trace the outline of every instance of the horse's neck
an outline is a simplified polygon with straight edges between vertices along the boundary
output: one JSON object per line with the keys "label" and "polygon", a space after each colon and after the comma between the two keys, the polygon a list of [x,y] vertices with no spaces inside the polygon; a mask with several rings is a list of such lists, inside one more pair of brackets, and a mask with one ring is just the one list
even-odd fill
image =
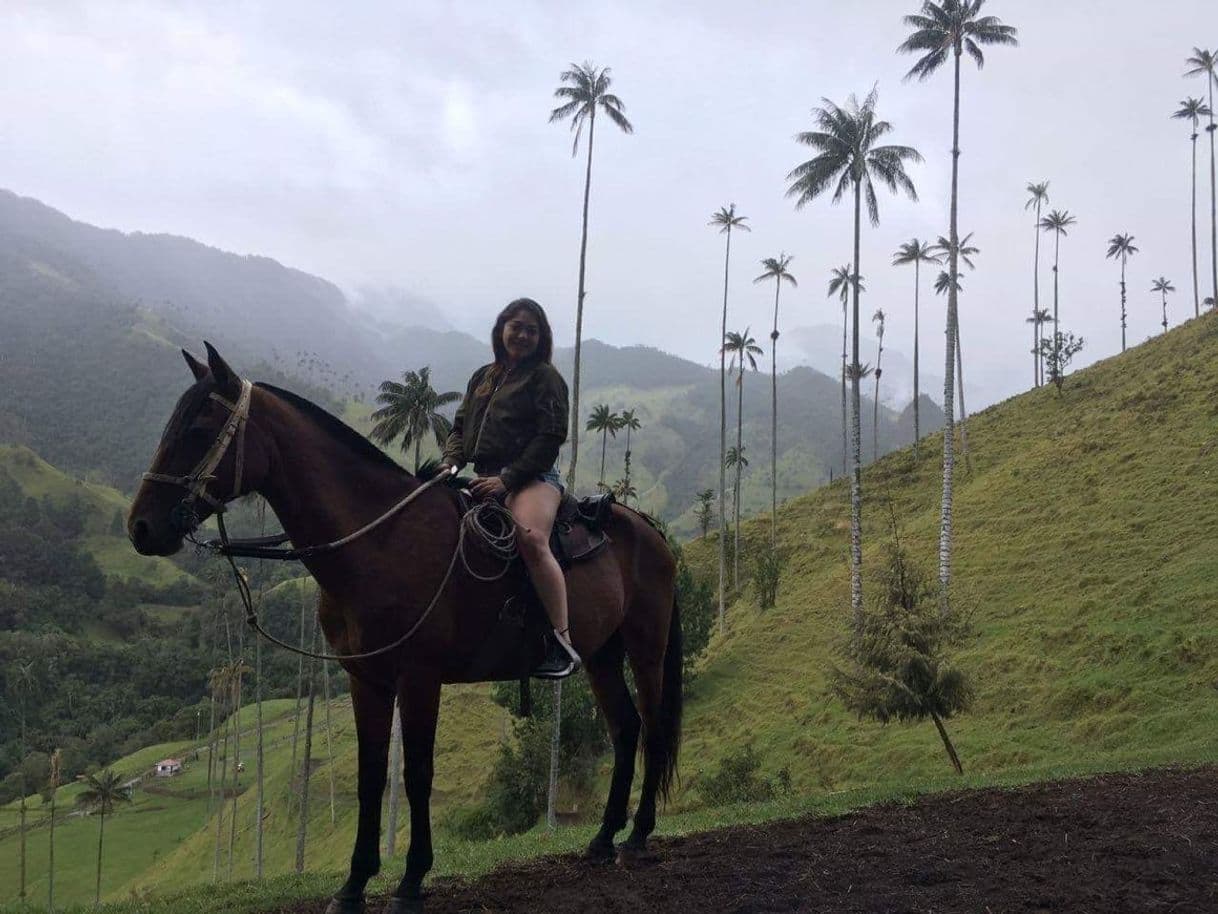
{"label": "horse's neck", "polygon": [[[273,441],[272,469],[260,490],[295,546],[300,547],[333,542],[363,527],[405,496],[415,484],[413,478],[353,453],[350,448],[289,404],[268,396],[265,409],[259,410],[259,424]],[[349,550],[340,550],[331,557],[317,563],[317,569],[339,574],[350,561]]]}

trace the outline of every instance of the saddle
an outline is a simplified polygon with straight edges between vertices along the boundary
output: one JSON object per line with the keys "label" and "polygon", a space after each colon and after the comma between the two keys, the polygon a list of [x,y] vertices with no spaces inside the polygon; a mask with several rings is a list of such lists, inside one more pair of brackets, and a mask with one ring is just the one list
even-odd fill
{"label": "saddle", "polygon": [[577,562],[589,559],[598,554],[610,541],[604,529],[611,515],[612,505],[616,502],[613,494],[608,492],[579,499],[564,491],[559,505],[553,530],[550,539],[551,550],[564,570]]}

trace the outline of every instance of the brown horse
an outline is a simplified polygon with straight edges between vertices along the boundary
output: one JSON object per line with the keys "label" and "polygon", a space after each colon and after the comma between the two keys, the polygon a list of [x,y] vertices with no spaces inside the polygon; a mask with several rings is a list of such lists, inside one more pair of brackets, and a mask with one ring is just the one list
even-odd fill
{"label": "brown horse", "polygon": [[[422,910],[421,884],[433,861],[429,807],[435,735],[442,683],[516,679],[538,658],[527,637],[505,635],[499,612],[520,582],[518,574],[487,582],[458,560],[450,578],[445,575],[457,548],[462,510],[457,492],[438,484],[387,521],[344,547],[302,561],[320,586],[320,623],[335,653],[356,655],[393,643],[423,619],[414,635],[390,652],[362,660],[346,660],[358,737],[358,827],[348,877],[327,910],[344,914],[363,911],[365,884],[380,870],[380,823],[394,698],[398,698],[405,749],[404,781],[411,814],[411,835],[404,873],[387,910],[395,912]],[[332,542],[363,527],[422,484],[349,427],[310,402],[269,385],[244,383],[209,344],[207,366],[183,352],[196,381],[180,398],[131,509],[127,533],[141,555],[167,555],[177,552],[201,519],[237,496],[256,491],[267,500],[295,547]],[[633,829],[620,850],[624,855],[642,851],[655,824],[657,794],[666,795],[676,767],[682,703],[680,624],[675,599],[675,562],[662,536],[638,513],[615,505],[608,525],[611,547],[567,572],[572,636],[607,724],[614,751],[614,770],[601,826],[587,851],[594,858],[613,859],[613,836],[625,826],[640,730],[643,739],[644,777]],[[630,662],[637,691],[637,709],[624,679],[623,660]],[[488,577],[495,561],[474,554],[469,561]]]}

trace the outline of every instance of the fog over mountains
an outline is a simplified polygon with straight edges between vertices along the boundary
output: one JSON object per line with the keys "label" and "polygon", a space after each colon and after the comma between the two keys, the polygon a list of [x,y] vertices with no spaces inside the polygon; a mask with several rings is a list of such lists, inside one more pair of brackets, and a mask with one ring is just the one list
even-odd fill
{"label": "fog over mountains", "polygon": [[[294,389],[357,422],[366,417],[380,381],[428,365],[438,390],[462,390],[471,370],[490,359],[489,340],[457,330],[441,305],[393,288],[367,287],[348,295],[328,281],[263,257],[232,254],[179,236],[97,228],[77,221],[35,200],[0,190],[0,442],[28,445],[57,466],[131,491],[188,376],[175,351],[180,346],[199,352],[203,338],[216,344],[238,371]],[[694,493],[717,482],[719,370],[645,346],[617,347],[586,339],[584,347],[581,408],[588,413],[596,403],[637,410],[644,427],[633,440],[633,478],[642,504],[689,529]],[[780,375],[780,493],[787,498],[822,483],[840,462],[840,337],[814,327],[782,334],[779,353],[784,365],[800,359],[826,370],[794,367]],[[746,507],[759,509],[768,502],[769,372],[750,373],[744,386],[744,441],[751,459],[743,488]],[[912,427],[901,355],[894,347],[886,350],[879,427],[879,451],[910,443]],[[579,488],[594,487],[599,475],[599,449],[587,443],[580,466]],[[610,482],[623,472],[620,443],[606,448],[605,477]],[[942,416],[928,400],[923,408],[923,433],[936,429]],[[554,361],[569,378],[573,350],[559,347]],[[864,423],[864,455],[873,452],[871,421]],[[735,391],[730,389],[729,424],[735,426]]]}

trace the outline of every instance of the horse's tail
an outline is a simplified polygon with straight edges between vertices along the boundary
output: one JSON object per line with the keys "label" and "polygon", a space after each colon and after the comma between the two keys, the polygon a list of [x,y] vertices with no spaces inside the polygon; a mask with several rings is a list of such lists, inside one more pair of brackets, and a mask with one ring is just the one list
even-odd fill
{"label": "horse's tail", "polygon": [[661,768],[659,791],[666,801],[674,781],[677,777],[677,763],[680,744],[683,707],[683,663],[682,632],[678,600],[674,591],[667,646],[663,661],[662,683],[659,713],[659,745]]}

